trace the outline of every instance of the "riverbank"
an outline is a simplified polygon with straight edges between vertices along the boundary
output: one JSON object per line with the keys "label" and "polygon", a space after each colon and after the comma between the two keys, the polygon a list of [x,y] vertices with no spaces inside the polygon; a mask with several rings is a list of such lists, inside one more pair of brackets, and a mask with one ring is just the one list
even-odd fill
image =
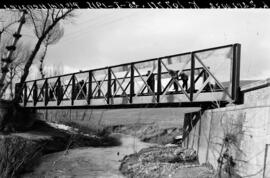
{"label": "riverbank", "polygon": [[6,161],[11,164],[3,166],[3,157],[2,160],[2,167],[8,168],[12,167],[13,172],[9,172],[7,177],[43,178],[52,177],[134,177],[149,177],[154,178],[163,177],[186,178],[200,177],[205,178],[214,176],[214,172],[211,167],[199,164],[197,158],[197,154],[195,150],[182,148],[181,145],[173,144],[175,136],[181,135],[181,129],[177,128],[161,128],[154,124],[145,124],[121,125],[95,130],[90,129],[82,125],[74,123],[66,123],[66,125],[53,123],[46,123],[39,120],[35,126],[35,130],[22,133],[15,133],[3,136],[2,140],[9,138],[18,140],[3,143],[11,148],[5,148],[4,150],[9,150],[9,158],[14,157],[15,162]]}
{"label": "riverbank", "polygon": [[109,133],[102,132],[98,133],[84,134],[73,128],[57,124],[49,123],[42,121],[36,120],[31,130],[24,132],[18,132],[6,134],[0,134],[0,177],[19,177],[20,174],[34,170],[32,166],[38,164],[38,159],[44,155],[61,151],[66,150],[72,149],[80,147],[101,147],[99,146],[105,147],[119,145],[120,143],[117,137],[110,137]]}
{"label": "riverbank", "polygon": [[138,152],[143,148],[145,148],[155,145],[153,144],[145,143],[134,137],[126,135],[120,134],[112,134],[111,136],[115,138],[119,138],[122,144],[117,146],[107,147],[102,147],[96,148],[90,147],[78,148],[69,150],[66,152],[64,151],[56,153],[50,154],[39,159],[40,164],[36,167],[32,173],[24,174],[23,177],[28,178],[33,178],[40,177],[38,178],[53,177],[71,177],[86,178],[93,177],[120,178],[124,177],[118,169],[124,156]]}

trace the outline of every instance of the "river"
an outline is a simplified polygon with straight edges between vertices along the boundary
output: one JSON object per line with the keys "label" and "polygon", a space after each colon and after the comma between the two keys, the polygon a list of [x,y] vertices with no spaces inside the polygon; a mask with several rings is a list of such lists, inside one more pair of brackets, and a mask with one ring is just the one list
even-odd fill
{"label": "river", "polygon": [[128,155],[155,144],[153,144],[142,142],[138,139],[134,137],[126,135],[120,134],[114,134],[114,136],[119,137],[122,143],[120,146],[108,147],[97,147],[99,148],[90,147],[74,149],[46,155],[41,158],[40,164],[36,166],[33,172],[26,174],[21,177],[28,178],[92,178],[120,178],[125,177],[119,172],[120,160],[126,155]]}

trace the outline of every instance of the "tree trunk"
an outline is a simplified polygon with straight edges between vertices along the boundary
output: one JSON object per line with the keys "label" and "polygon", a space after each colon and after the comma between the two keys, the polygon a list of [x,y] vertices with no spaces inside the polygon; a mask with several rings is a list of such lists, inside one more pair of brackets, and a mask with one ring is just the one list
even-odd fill
{"label": "tree trunk", "polygon": [[40,66],[39,71],[40,69],[41,78],[44,79],[45,78],[44,69],[44,61],[47,51],[48,47],[48,43],[45,43],[45,49],[43,54],[40,60]]}
{"label": "tree trunk", "polygon": [[[4,81],[5,81],[9,66],[12,61],[11,60],[12,54],[13,56],[14,49],[10,50],[6,59],[5,58],[5,63],[7,64],[3,64],[1,71],[2,69],[2,75],[0,79],[0,97],[1,99],[5,91],[1,90],[4,88]],[[20,23],[16,33],[14,35],[14,40],[12,44],[12,47],[16,47],[16,45],[20,37],[20,33],[23,25],[25,22],[25,16],[27,12],[25,11],[23,11],[23,14],[20,20]]]}
{"label": "tree trunk", "polygon": [[13,74],[14,70],[13,72],[13,67],[11,63],[10,72],[10,85],[9,83],[10,87],[10,97],[12,100],[14,96],[13,93]]}
{"label": "tree trunk", "polygon": [[[22,85],[25,81],[29,73],[29,70],[36,55],[39,50],[43,39],[41,38],[40,38],[37,43],[35,47],[35,48],[31,54],[31,55],[27,61],[27,63],[25,65],[23,72],[23,74],[20,81],[19,86],[22,86]],[[18,91],[19,92],[15,94],[14,102],[17,103],[19,101],[22,91],[23,88],[21,87],[20,88]]]}
{"label": "tree trunk", "polygon": [[[47,35],[61,19],[66,18],[64,17],[72,11],[73,10],[69,10],[66,12],[60,17],[59,17],[53,21],[53,23],[49,26],[38,40],[38,41],[35,47],[27,61],[24,68],[23,74],[20,81],[19,86],[22,86],[23,86],[23,84],[26,80],[27,77],[29,73],[29,70],[37,53],[38,52],[43,41],[46,37]],[[15,97],[13,101],[16,103],[18,103],[20,99],[20,97],[22,93],[23,88],[21,87],[20,87],[17,93],[15,93]]]}

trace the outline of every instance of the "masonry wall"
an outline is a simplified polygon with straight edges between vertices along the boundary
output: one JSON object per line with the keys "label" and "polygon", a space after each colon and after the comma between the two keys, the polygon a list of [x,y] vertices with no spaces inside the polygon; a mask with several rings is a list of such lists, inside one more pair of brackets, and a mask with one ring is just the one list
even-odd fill
{"label": "masonry wall", "polygon": [[211,163],[216,169],[218,165],[217,161],[221,152],[223,141],[226,135],[234,135],[236,139],[236,144],[233,145],[230,150],[233,157],[237,164],[236,170],[241,176],[256,177],[266,177],[270,177],[270,164],[264,164],[270,161],[270,157],[269,153],[267,157],[266,145],[270,143],[270,87],[248,92],[244,96],[244,105],[230,106],[223,108],[208,110],[202,114],[201,119],[196,125],[184,142],[185,146],[195,148],[198,152],[200,163]]}

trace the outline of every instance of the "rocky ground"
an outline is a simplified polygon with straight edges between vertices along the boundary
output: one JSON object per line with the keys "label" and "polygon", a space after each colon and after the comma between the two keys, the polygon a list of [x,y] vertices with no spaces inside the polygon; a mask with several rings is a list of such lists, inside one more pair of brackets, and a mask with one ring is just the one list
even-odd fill
{"label": "rocky ground", "polygon": [[[213,177],[214,171],[208,167],[199,165],[196,152],[195,150],[182,148],[178,146],[155,146],[147,148],[141,150],[137,153],[126,156],[122,161],[120,168],[120,170],[125,176],[135,178],[150,178],[171,177],[186,178],[191,177],[187,175],[193,172],[192,178],[198,177],[203,178]],[[185,172],[181,171],[181,169],[185,170],[190,168],[190,171]]]}
{"label": "rocky ground", "polygon": [[122,125],[106,128],[113,132],[122,133],[134,136],[144,142],[154,143],[158,144],[158,145],[143,149],[133,154],[127,155],[121,160],[121,164],[119,169],[125,177],[140,178],[158,178],[162,177],[167,178],[167,177],[182,178],[203,178],[214,177],[215,173],[211,166],[200,165],[197,158],[197,154],[195,150],[191,149],[186,149],[181,147],[181,141],[174,139],[182,134],[182,129],[176,127],[166,128],[160,128],[159,125],[152,123],[154,124],[142,124]]}

